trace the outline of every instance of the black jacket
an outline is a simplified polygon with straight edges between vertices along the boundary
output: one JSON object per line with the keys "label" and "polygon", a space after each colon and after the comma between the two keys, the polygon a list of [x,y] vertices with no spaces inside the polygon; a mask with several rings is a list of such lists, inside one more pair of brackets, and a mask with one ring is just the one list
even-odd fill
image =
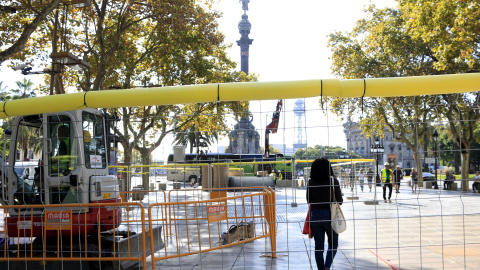
{"label": "black jacket", "polygon": [[[333,188],[330,182],[323,182],[313,181],[311,178],[308,183],[307,191],[306,195],[307,201],[311,206],[311,210],[330,210],[330,203],[333,202],[333,197],[332,192]],[[343,199],[338,179],[334,179],[334,183],[335,195],[336,202],[342,203]]]}

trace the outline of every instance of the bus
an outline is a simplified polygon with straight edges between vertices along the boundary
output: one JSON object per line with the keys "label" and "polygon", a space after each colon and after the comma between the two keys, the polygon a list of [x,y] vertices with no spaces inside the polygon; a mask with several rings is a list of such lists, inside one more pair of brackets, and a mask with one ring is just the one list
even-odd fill
{"label": "bus", "polygon": [[[284,158],[283,154],[272,154],[267,158],[262,154],[243,154],[221,153],[216,153],[196,154],[190,153],[192,154],[185,154],[185,161],[182,163],[214,163],[237,162],[242,162],[265,161],[275,161],[279,158]],[[174,160],[174,154],[170,154],[166,163],[171,164],[175,163]]]}
{"label": "bus", "polygon": [[[194,165],[197,163],[239,163],[239,165],[233,165],[233,167],[243,168],[245,173],[252,172],[252,165],[241,165],[241,163],[259,161],[276,161],[285,157],[281,154],[272,154],[267,158],[262,154],[243,154],[221,153],[207,153],[202,155],[196,154],[185,154],[185,158],[183,162],[174,162],[174,154],[169,154],[167,161],[168,164],[173,164],[178,165],[178,167],[167,170],[167,180],[172,181],[186,181],[191,182],[192,180],[201,182],[201,168]],[[272,164],[259,164],[256,170],[263,170],[268,171],[272,169]]]}

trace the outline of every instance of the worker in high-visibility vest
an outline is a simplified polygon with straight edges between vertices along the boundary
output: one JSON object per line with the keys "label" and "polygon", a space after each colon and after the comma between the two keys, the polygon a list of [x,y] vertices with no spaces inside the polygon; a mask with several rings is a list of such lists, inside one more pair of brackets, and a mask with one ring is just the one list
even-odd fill
{"label": "worker in high-visibility vest", "polygon": [[392,187],[392,183],[393,179],[392,172],[390,169],[390,164],[387,162],[384,164],[385,168],[381,170],[381,177],[383,190],[383,194],[384,202],[387,202],[386,193],[386,189],[387,187],[389,188],[389,192],[388,199],[390,203],[391,201]]}
{"label": "worker in high-visibility vest", "polygon": [[283,178],[283,176],[280,170],[278,173],[278,180],[282,180]]}

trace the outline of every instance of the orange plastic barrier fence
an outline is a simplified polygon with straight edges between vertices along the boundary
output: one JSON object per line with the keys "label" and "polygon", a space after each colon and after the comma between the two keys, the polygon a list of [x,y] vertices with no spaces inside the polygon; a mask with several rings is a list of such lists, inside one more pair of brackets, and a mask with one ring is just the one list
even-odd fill
{"label": "orange plastic barrier fence", "polygon": [[[155,218],[155,211],[162,212],[169,211],[168,220],[159,220],[150,224],[150,229],[154,226],[162,226],[164,237],[168,234],[174,237],[166,243],[165,249],[157,253],[153,253],[151,258],[153,267],[155,270],[155,263],[161,260],[191,255],[229,247],[235,245],[253,241],[262,238],[270,237],[271,251],[271,256],[276,258],[276,234],[275,211],[275,193],[271,188],[258,187],[245,189],[247,188],[227,189],[234,192],[232,196],[209,199],[205,198],[206,191],[211,192],[219,191],[223,189],[193,190],[180,189],[170,191],[168,197],[170,202],[149,204],[148,212],[149,221]],[[226,229],[226,233],[222,233],[222,228]],[[153,249],[153,241],[151,241],[151,249]]]}
{"label": "orange plastic barrier fence", "polygon": [[[229,247],[262,238],[270,237],[271,256],[276,258],[275,193],[271,188],[255,187],[253,188],[229,188],[227,193],[225,189],[191,190],[184,189],[168,191],[168,195],[163,191],[144,191],[120,192],[121,197],[127,199],[131,202],[108,203],[0,206],[0,210],[12,214],[4,219],[5,242],[1,246],[0,262],[47,262],[52,261],[102,263],[107,262],[120,265],[125,268],[139,262],[147,270],[147,257],[151,256],[152,266],[155,270],[155,262],[169,258],[185,256]],[[101,208],[109,209],[111,213],[115,213],[111,224],[94,224],[85,216],[92,211]],[[48,222],[47,213],[68,213],[66,220],[59,219],[54,223]],[[210,199],[210,194],[223,191],[228,196]],[[9,225],[15,225],[16,230],[10,234],[20,236],[7,238]],[[43,230],[43,235],[50,238],[33,237],[35,229]],[[112,246],[106,246],[102,240],[105,236],[111,240]],[[98,211],[98,220],[103,220],[105,212]],[[116,228],[105,233],[101,226]],[[38,213],[44,213],[39,218]]]}
{"label": "orange plastic barrier fence", "polygon": [[[0,206],[5,213],[10,212],[15,219],[17,231],[11,233],[24,236],[12,238],[16,243],[8,243],[10,239],[5,238],[4,249],[0,258],[0,262],[11,261],[37,261],[41,262],[54,261],[78,261],[103,262],[107,261],[114,262],[121,262],[130,261],[142,263],[146,270],[146,243],[145,234],[139,234],[142,239],[136,239],[136,243],[132,242],[130,231],[146,232],[144,206],[137,202],[123,202],[121,203],[105,203],[46,205],[28,205]],[[122,216],[126,219],[121,226],[127,235],[120,251],[117,240],[110,248],[102,247],[101,234],[95,227],[106,226],[118,227],[121,217],[114,217],[111,224],[90,224],[86,214],[97,208],[107,208],[115,214],[117,209],[121,209]],[[43,231],[43,235],[56,235],[56,243],[48,242],[44,238],[32,236],[39,226]],[[135,209],[140,218],[136,224],[128,220],[131,210]],[[47,216],[48,212],[59,212],[59,218],[54,222],[50,223]],[[118,230],[111,230],[111,237],[116,240],[120,236]],[[8,226],[8,216],[4,222],[6,234],[9,235]],[[33,214],[39,212],[44,213],[39,222],[38,216]],[[102,211],[98,211],[99,220],[102,220]],[[63,217],[63,213],[71,213]],[[91,237],[96,233],[97,237]],[[41,240],[39,244],[37,238]],[[135,244],[140,242],[140,246]]]}

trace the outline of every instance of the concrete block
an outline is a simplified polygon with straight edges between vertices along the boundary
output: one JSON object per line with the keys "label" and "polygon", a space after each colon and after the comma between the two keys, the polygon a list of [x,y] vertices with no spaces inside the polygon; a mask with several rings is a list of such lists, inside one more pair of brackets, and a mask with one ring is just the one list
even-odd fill
{"label": "concrete block", "polygon": [[268,175],[268,172],[266,171],[257,171],[257,176],[262,177],[264,177]]}
{"label": "concrete block", "polygon": [[453,190],[457,191],[458,189],[457,183],[455,182],[454,181],[451,185],[451,190]]}
{"label": "concrete block", "polygon": [[158,189],[161,190],[166,190],[167,184],[165,183],[159,183],[158,185]]}
{"label": "concrete block", "polygon": [[180,189],[182,184],[183,183],[178,182],[174,182],[173,185],[173,189]]}
{"label": "concrete block", "polygon": [[276,186],[279,187],[298,187],[299,185],[298,180],[277,180],[276,182]]}
{"label": "concrete block", "polygon": [[425,188],[428,189],[432,189],[432,181],[425,181]]}
{"label": "concrete block", "polygon": [[240,170],[236,171],[229,171],[229,176],[244,176],[244,172],[243,170]]}

